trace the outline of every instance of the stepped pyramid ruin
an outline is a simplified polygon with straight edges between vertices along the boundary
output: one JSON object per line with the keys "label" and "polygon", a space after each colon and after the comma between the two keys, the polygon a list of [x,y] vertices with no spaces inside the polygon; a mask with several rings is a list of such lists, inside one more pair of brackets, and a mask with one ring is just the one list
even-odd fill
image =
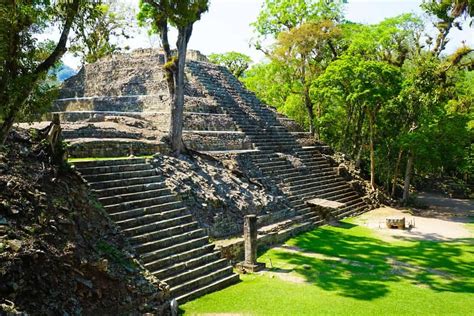
{"label": "stepped pyramid ruin", "polygon": [[[261,102],[250,92],[225,68],[208,63],[201,54],[195,53],[187,62],[187,79],[185,105],[184,142],[188,148],[214,156],[231,155],[248,162],[242,176],[251,179],[270,195],[279,195],[281,209],[258,210],[259,242],[265,244],[280,242],[296,233],[309,230],[324,223],[326,214],[314,207],[314,200],[334,202],[329,210],[330,217],[336,220],[368,211],[369,205],[337,171],[321,153],[322,145],[316,142],[295,123]],[[122,159],[76,162],[76,167],[96,194],[99,201],[135,247],[141,261],[149,271],[170,285],[171,297],[183,302],[237,282],[238,278],[224,255],[239,252],[243,243],[240,238],[216,251],[208,236],[211,230],[203,226],[198,210],[170,188],[157,160],[141,158]],[[59,98],[54,105],[54,112],[61,116],[63,135],[70,145],[69,152],[72,157],[115,157],[151,155],[167,151],[163,139],[168,131],[169,113],[167,89],[162,67],[163,59],[159,52],[151,50],[140,50],[130,54],[116,55],[86,66],[75,76],[65,82]],[[234,234],[242,227],[237,225],[229,234]]]}

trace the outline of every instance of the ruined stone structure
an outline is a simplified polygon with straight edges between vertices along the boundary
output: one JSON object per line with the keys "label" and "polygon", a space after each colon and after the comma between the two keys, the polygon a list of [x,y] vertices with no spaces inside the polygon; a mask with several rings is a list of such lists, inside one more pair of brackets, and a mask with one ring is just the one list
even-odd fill
{"label": "ruined stone structure", "polygon": [[[331,210],[331,218],[339,219],[367,211],[368,206],[320,153],[321,145],[316,143],[293,121],[279,114],[261,102],[224,68],[207,63],[202,61],[190,60],[187,65],[187,82],[185,104],[185,126],[184,141],[187,147],[218,157],[229,153],[248,162],[245,176],[267,188],[275,188],[287,207],[262,214],[257,213],[258,242],[268,244],[281,241],[299,232],[308,230],[324,223],[324,219],[306,201],[316,198],[338,202],[340,206]],[[199,226],[189,209],[177,194],[170,191],[155,165],[144,159],[121,159],[76,163],[78,170],[89,183],[106,210],[131,241],[145,266],[155,275],[170,285],[172,296],[183,302],[237,281],[238,277],[232,273],[232,268],[208,240],[207,232]],[[140,51],[129,55],[118,55],[87,66],[76,76],[65,82],[60,98],[55,104],[55,111],[63,120],[64,136],[70,143],[70,154],[74,157],[148,155],[165,150],[162,138],[167,132],[169,119],[168,96],[159,53],[152,51]],[[223,256],[233,259],[243,254],[243,240],[237,239],[234,243],[226,244],[221,250]]]}

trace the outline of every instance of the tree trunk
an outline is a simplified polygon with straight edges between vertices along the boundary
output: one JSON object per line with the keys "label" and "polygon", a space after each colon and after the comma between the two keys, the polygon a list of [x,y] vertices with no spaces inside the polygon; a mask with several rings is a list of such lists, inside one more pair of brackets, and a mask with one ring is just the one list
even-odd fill
{"label": "tree trunk", "polygon": [[403,197],[402,202],[406,204],[408,200],[409,196],[409,192],[411,177],[413,163],[414,157],[412,152],[411,149],[408,153],[408,158],[406,168],[404,186]]}
{"label": "tree trunk", "polygon": [[[315,136],[314,116],[313,111],[313,107],[309,94],[309,90],[305,85],[304,90],[304,99],[305,107],[306,107],[309,120],[309,122],[310,132],[312,136]],[[319,139],[319,134],[318,137]]]}
{"label": "tree trunk", "polygon": [[171,108],[171,119],[169,135],[173,155],[178,156],[183,149],[182,135],[183,125],[184,99],[184,91],[185,85],[184,76],[186,57],[187,45],[192,32],[192,24],[179,29],[179,33],[177,42],[178,58],[178,64],[177,71],[175,75],[175,79],[176,89]]}
{"label": "tree trunk", "polygon": [[396,192],[396,185],[400,169],[401,160],[403,156],[403,150],[400,150],[398,156],[394,172],[392,183],[391,193],[391,197],[394,197]]}
{"label": "tree trunk", "polygon": [[6,140],[11,129],[13,125],[15,118],[16,114],[10,112],[8,116],[5,119],[1,127],[0,128],[0,145],[1,145],[5,144]]}
{"label": "tree trunk", "polygon": [[[354,147],[352,150],[351,154],[353,155],[357,153],[356,164],[356,168],[360,168],[360,166],[362,162],[362,155],[363,149],[362,142],[363,136],[362,129],[365,118],[365,111],[361,110],[358,117],[356,130],[355,135]],[[350,125],[349,121],[347,124]]]}
{"label": "tree trunk", "polygon": [[177,70],[175,64],[173,64],[173,60],[170,46],[168,36],[168,25],[166,17],[165,19],[162,19],[156,23],[158,28],[161,42],[164,53],[164,61],[166,74],[166,78],[168,86],[168,90],[170,97],[173,103],[175,92],[175,78]]}
{"label": "tree trunk", "polygon": [[369,118],[369,137],[370,157],[370,183],[373,190],[375,190],[375,164],[374,143],[374,126],[375,122],[373,113],[367,113]]}

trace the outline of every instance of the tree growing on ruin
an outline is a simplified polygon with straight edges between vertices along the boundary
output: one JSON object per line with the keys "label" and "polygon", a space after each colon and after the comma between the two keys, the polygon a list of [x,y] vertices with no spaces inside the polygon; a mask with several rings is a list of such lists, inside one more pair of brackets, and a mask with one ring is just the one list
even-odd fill
{"label": "tree growing on ruin", "polygon": [[121,47],[120,42],[123,39],[129,39],[134,21],[128,16],[130,8],[120,1],[112,1],[114,2],[100,3],[87,2],[82,5],[88,9],[79,10],[78,21],[74,26],[75,35],[71,40],[70,51],[76,56],[80,57],[83,64],[88,63],[93,63],[103,57],[120,51],[127,48]]}
{"label": "tree growing on ruin", "polygon": [[250,57],[244,54],[237,52],[229,52],[221,54],[212,54],[208,56],[210,62],[222,66],[226,67],[232,74],[238,78],[241,78],[244,73],[249,67],[252,61]]}
{"label": "tree growing on ruin", "polygon": [[[167,79],[169,91],[171,98],[171,121],[169,131],[169,138],[172,151],[175,155],[179,155],[184,147],[182,140],[184,104],[184,73],[186,58],[187,47],[193,30],[193,24],[200,19],[202,14],[208,10],[209,0],[141,0],[138,18],[142,23],[147,23],[151,25],[150,31],[158,33],[161,40],[165,58],[165,69],[167,73]],[[177,54],[173,57],[169,41],[168,34],[169,24],[178,30],[178,36],[176,44],[177,50]]]}
{"label": "tree growing on ruin", "polygon": [[[2,1],[0,6],[0,117],[2,122],[0,129],[0,144],[4,144],[9,132],[17,118],[22,115],[37,114],[47,104],[46,100],[51,98],[51,83],[47,80],[49,71],[61,58],[67,50],[66,46],[68,38],[81,6],[81,0],[65,1],[59,1],[53,5],[47,0],[40,0],[36,1]],[[49,39],[41,41],[37,37],[51,27],[60,27],[60,38],[55,42]]]}

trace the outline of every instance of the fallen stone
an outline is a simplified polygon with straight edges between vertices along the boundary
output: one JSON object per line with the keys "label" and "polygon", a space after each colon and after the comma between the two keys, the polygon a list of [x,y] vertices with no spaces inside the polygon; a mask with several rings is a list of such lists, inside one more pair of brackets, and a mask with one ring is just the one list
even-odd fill
{"label": "fallen stone", "polygon": [[13,239],[11,240],[7,240],[7,244],[14,252],[18,252],[21,248],[22,246],[22,242],[19,240]]}

